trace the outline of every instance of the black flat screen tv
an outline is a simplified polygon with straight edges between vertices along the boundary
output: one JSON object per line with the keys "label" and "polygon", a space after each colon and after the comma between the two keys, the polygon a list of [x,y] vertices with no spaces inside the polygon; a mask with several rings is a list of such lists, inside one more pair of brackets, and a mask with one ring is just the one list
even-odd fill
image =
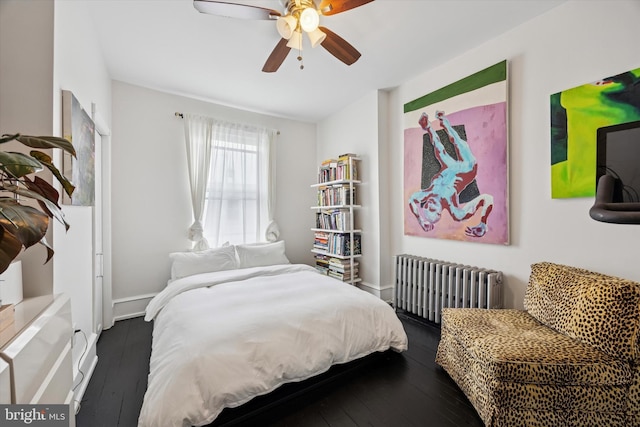
{"label": "black flat screen tv", "polygon": [[612,203],[640,203],[640,121],[636,121],[599,128],[597,132],[597,147],[596,184],[603,175],[609,175],[614,179]]}

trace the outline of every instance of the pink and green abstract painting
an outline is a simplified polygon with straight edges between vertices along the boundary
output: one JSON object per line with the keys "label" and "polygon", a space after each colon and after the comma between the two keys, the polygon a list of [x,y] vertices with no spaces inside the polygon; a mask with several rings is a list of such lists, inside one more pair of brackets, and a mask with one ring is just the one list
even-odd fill
{"label": "pink and green abstract painting", "polygon": [[507,137],[507,61],[503,61],[474,74],[405,104],[404,111],[404,235],[498,244],[509,244]]}
{"label": "pink and green abstract painting", "polygon": [[551,124],[551,174],[552,198],[594,197],[596,188],[596,137],[598,128],[640,120],[640,67],[614,76],[605,78],[551,95],[550,100]]}

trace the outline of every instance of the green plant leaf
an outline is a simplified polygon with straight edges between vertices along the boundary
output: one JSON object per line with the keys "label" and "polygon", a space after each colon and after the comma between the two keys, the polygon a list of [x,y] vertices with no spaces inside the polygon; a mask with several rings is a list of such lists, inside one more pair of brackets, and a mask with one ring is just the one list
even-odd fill
{"label": "green plant leaf", "polygon": [[45,209],[45,214],[49,217],[53,217],[65,226],[65,230],[69,230],[69,224],[65,221],[64,214],[61,209],[57,204],[57,201],[53,202],[47,198],[47,196],[31,190],[18,187],[11,190],[11,191],[18,195],[30,198],[38,201],[41,205],[44,204]]}
{"label": "green plant leaf", "polygon": [[[59,194],[57,190],[50,184],[48,182],[37,176],[36,175],[33,181],[32,181],[27,177],[24,178],[24,185],[30,190],[39,194],[55,204],[58,209],[60,209],[58,202],[59,198]],[[39,204],[43,211],[49,215],[49,217],[53,217],[53,215],[44,202],[38,200]]]}
{"label": "green plant leaf", "polygon": [[[69,227],[64,218],[64,214],[58,203],[59,193],[50,183],[36,176],[32,180],[27,176],[42,171],[45,166],[61,184],[65,192],[71,197],[75,187],[53,164],[50,156],[44,152],[33,150],[30,155],[14,152],[0,151],[0,192],[7,192],[37,201],[40,209],[20,204],[16,198],[0,196],[0,273],[6,270],[13,259],[17,257],[23,247],[27,249],[38,242],[47,248],[47,262],[53,257],[54,251],[44,239],[49,226],[49,218],[54,218],[62,223],[68,231]],[[28,147],[39,149],[48,149],[59,148],[77,158],[76,152],[71,142],[63,138],[48,136],[33,136],[17,134],[4,134],[0,139],[0,145],[15,140]]]}
{"label": "green plant leaf", "polygon": [[0,144],[3,143],[5,143],[15,139],[20,136],[20,134],[16,134],[12,135],[8,134],[4,134],[0,139]]}
{"label": "green plant leaf", "polygon": [[43,169],[43,165],[37,160],[32,157],[22,153],[0,151],[0,169],[4,171],[14,178],[20,178],[26,175],[40,171]]}
{"label": "green plant leaf", "polygon": [[16,200],[8,197],[0,197],[0,225],[4,228],[5,232],[8,232],[16,237],[26,249],[39,242],[46,234],[49,224],[49,217],[44,213],[32,207],[19,204]]}
{"label": "green plant leaf", "polygon": [[22,249],[22,245],[19,239],[14,235],[8,231],[0,224],[0,273],[6,271],[10,264],[18,255]]}
{"label": "green plant leaf", "polygon": [[71,142],[63,138],[50,136],[38,136],[18,135],[15,139],[28,147],[41,149],[58,148],[62,149],[70,154],[74,157],[76,157],[76,152]]}
{"label": "green plant leaf", "polygon": [[51,248],[46,240],[44,237],[38,242],[46,248],[47,252],[47,257],[45,261],[45,264],[50,261],[54,254],[54,250]]}
{"label": "green plant leaf", "polygon": [[76,187],[53,165],[51,157],[44,153],[37,151],[31,151],[30,153],[32,157],[36,158],[38,161],[49,169],[60,183],[62,186],[66,194],[71,197]]}

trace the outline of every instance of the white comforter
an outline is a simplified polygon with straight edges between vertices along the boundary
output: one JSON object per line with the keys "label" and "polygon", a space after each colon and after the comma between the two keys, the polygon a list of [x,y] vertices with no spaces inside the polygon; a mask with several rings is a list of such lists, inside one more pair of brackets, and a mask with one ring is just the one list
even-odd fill
{"label": "white comforter", "polygon": [[310,266],[294,264],[251,268],[190,276],[172,282],[148,304],[146,320],[155,319],[148,385],[139,419],[138,427],[148,427],[205,425],[213,421],[225,407],[236,407],[259,395],[266,394],[284,383],[300,381],[326,371],[331,365],[350,361],[374,352],[392,348],[398,351],[407,350],[407,338],[401,323],[391,307],[373,295],[318,273]]}

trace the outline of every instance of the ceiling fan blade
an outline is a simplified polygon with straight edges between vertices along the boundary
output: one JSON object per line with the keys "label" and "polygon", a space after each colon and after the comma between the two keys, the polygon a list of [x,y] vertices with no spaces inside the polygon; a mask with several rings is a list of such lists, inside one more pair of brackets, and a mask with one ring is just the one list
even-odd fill
{"label": "ceiling fan blade", "polygon": [[287,45],[288,40],[283,38],[282,37],[268,58],[263,67],[262,71],[269,73],[277,71],[280,66],[281,65],[291,49]]}
{"label": "ceiling fan blade", "polygon": [[275,10],[255,6],[211,0],[194,0],[193,3],[195,9],[202,13],[234,18],[258,20],[265,20],[274,19],[282,15],[281,13]]}
{"label": "ceiling fan blade", "polygon": [[361,53],[345,40],[325,27],[319,27],[319,29],[327,35],[321,45],[334,56],[341,61],[348,65],[351,65],[357,61],[360,57]]}
{"label": "ceiling fan blade", "polygon": [[334,15],[366,4],[374,0],[322,0],[320,3],[319,9],[322,14],[326,16]]}

